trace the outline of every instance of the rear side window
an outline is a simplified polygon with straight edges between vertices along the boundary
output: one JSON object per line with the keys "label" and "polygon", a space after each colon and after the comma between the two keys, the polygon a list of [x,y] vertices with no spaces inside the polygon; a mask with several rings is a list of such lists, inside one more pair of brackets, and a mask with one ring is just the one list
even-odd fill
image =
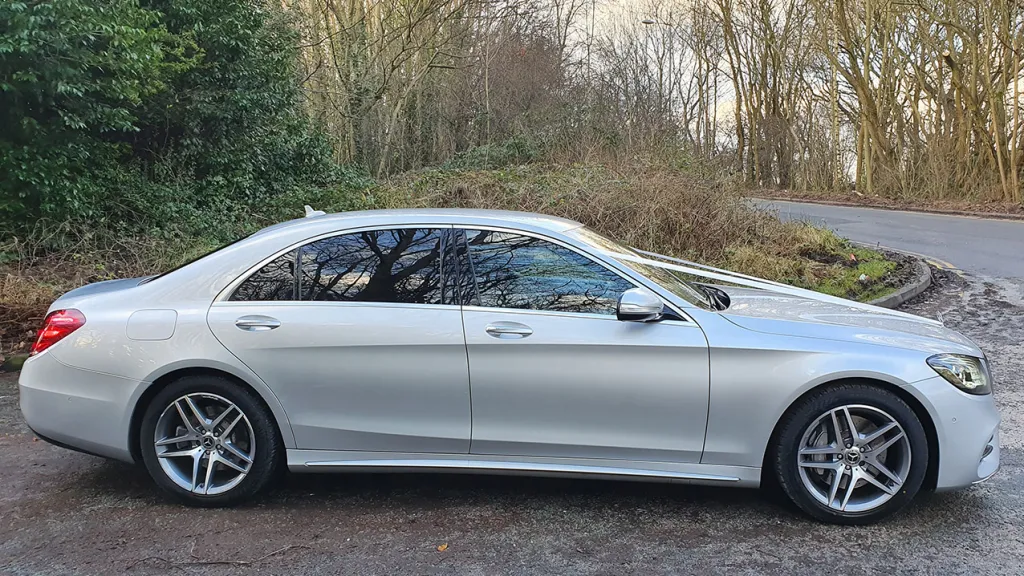
{"label": "rear side window", "polygon": [[301,265],[300,292],[302,300],[442,304],[442,231],[434,229],[398,229],[394,230],[377,230],[337,236],[317,241],[302,247],[300,257]]}
{"label": "rear side window", "polygon": [[443,254],[447,231],[435,229],[395,229],[368,231],[331,237],[313,242],[279,257],[259,270],[243,282],[231,297],[232,301],[343,301],[442,304],[457,301],[449,288],[450,298],[443,297]]}
{"label": "rear side window", "polygon": [[296,251],[292,250],[269,263],[252,275],[239,286],[229,299],[233,301],[284,301],[295,300],[296,286]]}

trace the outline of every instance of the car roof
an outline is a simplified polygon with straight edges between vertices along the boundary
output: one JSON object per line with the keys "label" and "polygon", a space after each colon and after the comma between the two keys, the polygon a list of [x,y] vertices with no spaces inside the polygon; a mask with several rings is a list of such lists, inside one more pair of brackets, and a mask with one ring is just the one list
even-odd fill
{"label": "car roof", "polygon": [[352,211],[305,217],[280,223],[260,230],[257,235],[308,226],[338,228],[380,225],[415,224],[492,225],[540,229],[558,233],[562,233],[584,226],[579,222],[559,217],[535,213],[503,210],[419,208],[415,209],[399,209]]}

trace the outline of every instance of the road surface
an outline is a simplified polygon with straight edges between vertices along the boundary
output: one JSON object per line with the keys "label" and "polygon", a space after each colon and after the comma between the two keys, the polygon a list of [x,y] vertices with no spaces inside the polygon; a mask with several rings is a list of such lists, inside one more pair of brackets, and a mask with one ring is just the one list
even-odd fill
{"label": "road surface", "polygon": [[803,220],[827,227],[852,240],[884,246],[925,255],[941,266],[949,264],[956,268],[980,276],[990,276],[1000,278],[1024,278],[1024,221],[1000,220],[865,208],[798,203],[773,200],[751,200],[756,205],[778,211],[781,218],[788,220]]}

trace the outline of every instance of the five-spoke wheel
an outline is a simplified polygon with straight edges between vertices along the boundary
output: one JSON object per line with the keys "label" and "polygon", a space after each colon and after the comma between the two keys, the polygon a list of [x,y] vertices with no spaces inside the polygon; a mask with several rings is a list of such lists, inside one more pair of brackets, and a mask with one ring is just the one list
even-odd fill
{"label": "five-spoke wheel", "polygon": [[213,376],[190,376],[171,383],[157,394],[148,405],[140,430],[140,445],[144,461],[150,473],[159,485],[189,503],[200,505],[227,505],[247,498],[267,485],[280,468],[283,451],[275,426],[267,410],[253,393],[232,382]]}
{"label": "five-spoke wheel", "polygon": [[154,438],[155,451],[163,471],[179,486],[196,494],[213,495],[228,491],[242,481],[252,466],[255,449],[254,433],[247,417],[235,404],[216,394],[194,393],[178,398],[165,408],[157,423]]}
{"label": "five-spoke wheel", "polygon": [[912,456],[906,433],[893,417],[880,409],[864,405],[843,405],[821,414],[806,430],[801,440],[797,456],[800,477],[806,490],[824,504],[841,512],[857,512],[875,509],[898,493],[911,466]]}
{"label": "five-spoke wheel", "polygon": [[816,391],[795,405],[785,417],[774,451],[775,473],[781,486],[794,503],[817,518],[838,523],[868,523],[892,514],[904,506],[919,491],[927,467],[928,453],[926,436],[920,421],[912,409],[894,393],[874,385],[864,384],[844,384]]}

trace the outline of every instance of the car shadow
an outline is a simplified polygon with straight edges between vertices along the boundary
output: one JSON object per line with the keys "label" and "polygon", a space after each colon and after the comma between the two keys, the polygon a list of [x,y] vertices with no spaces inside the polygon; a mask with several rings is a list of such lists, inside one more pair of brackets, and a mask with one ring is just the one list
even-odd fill
{"label": "car shadow", "polygon": [[[236,513],[257,509],[262,513],[280,511],[300,516],[305,511],[354,515],[385,513],[412,515],[471,510],[475,513],[550,512],[627,523],[642,515],[647,522],[662,516],[676,521],[689,518],[696,523],[712,523],[724,518],[741,519],[744,524],[778,529],[823,526],[800,513],[781,496],[764,490],[618,480],[535,477],[507,475],[425,473],[362,473],[354,474],[286,474],[268,494],[232,509]],[[82,472],[72,489],[87,499],[115,500],[143,506],[179,508],[180,504],[156,488],[144,467],[101,460]],[[951,493],[924,493],[891,522],[922,527],[947,523],[949,516],[985,508],[985,497],[971,490]]]}
{"label": "car shadow", "polygon": [[[693,504],[724,507],[743,506],[762,508],[790,515],[779,503],[759,490],[711,487],[673,483],[601,479],[586,479],[464,473],[359,473],[337,474],[328,473],[302,474],[287,473],[283,476],[267,494],[247,506],[274,507],[321,507],[371,501],[406,506],[455,500],[464,505],[521,502],[526,499],[541,503],[559,502],[569,504],[576,502],[587,505],[646,506],[671,502],[678,506]],[[73,485],[92,493],[119,494],[125,497],[143,500],[166,500],[153,482],[144,466],[90,457],[94,464],[83,469]]]}

